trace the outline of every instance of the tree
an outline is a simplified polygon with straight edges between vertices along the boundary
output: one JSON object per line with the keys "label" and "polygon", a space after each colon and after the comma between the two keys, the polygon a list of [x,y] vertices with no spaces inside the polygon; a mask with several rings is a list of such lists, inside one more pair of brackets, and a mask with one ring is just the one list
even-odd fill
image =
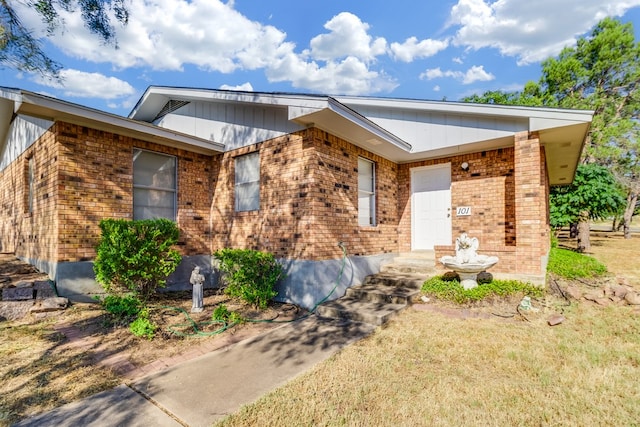
{"label": "tree", "polygon": [[558,107],[594,109],[594,117],[588,142],[584,154],[584,162],[600,164],[610,169],[626,191],[626,206],[622,220],[625,238],[631,238],[630,225],[640,190],[640,165],[638,157],[640,149],[640,125],[638,121],[640,109],[640,43],[636,43],[633,26],[607,17],[596,26],[589,37],[580,39],[575,47],[563,49],[558,58],[550,58],[543,62],[542,90],[553,97]]}
{"label": "tree", "polygon": [[[35,38],[30,29],[25,27],[17,12],[13,0],[0,0],[0,66],[6,66],[20,70],[37,73],[47,77],[59,78],[59,71],[61,66],[46,55],[39,40]],[[38,12],[46,26],[48,34],[52,34],[55,30],[64,24],[59,17],[58,9],[73,13],[78,7],[86,27],[93,33],[99,36],[105,43],[112,44],[117,47],[115,32],[111,17],[111,13],[116,21],[123,25],[128,23],[129,14],[124,0],[22,0],[25,4]]]}
{"label": "tree", "polygon": [[630,225],[640,190],[640,165],[638,157],[640,150],[640,123],[638,119],[640,108],[640,43],[636,43],[633,27],[611,18],[607,18],[598,23],[589,36],[579,39],[575,47],[565,47],[557,57],[542,62],[542,75],[538,83],[529,81],[522,92],[506,93],[488,92],[482,96],[466,99],[478,102],[490,102],[496,100],[507,104],[569,108],[590,109],[595,112],[583,157],[583,163],[595,163],[610,169],[626,191],[627,207],[624,211],[622,220],[626,239],[630,237]]}
{"label": "tree", "polygon": [[550,221],[552,227],[557,228],[578,222],[578,251],[582,252],[590,250],[589,227],[589,220],[603,219],[608,216],[617,214],[625,207],[625,195],[615,177],[606,167],[592,163],[590,164],[582,164],[578,166],[573,183],[569,186],[553,187],[550,193]]}

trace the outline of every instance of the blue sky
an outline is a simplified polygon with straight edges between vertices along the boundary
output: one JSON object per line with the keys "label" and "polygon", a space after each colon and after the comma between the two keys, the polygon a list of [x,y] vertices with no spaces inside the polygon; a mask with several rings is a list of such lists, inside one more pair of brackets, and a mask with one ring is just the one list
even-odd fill
{"label": "blue sky", "polygon": [[636,35],[640,34],[640,0],[421,0],[367,0],[327,0],[311,2],[304,0],[239,0],[223,2],[215,0],[131,0],[130,21],[126,27],[117,26],[118,49],[104,44],[84,28],[78,14],[64,14],[64,29],[46,38],[37,14],[15,0],[8,0],[19,8],[23,22],[42,36],[46,52],[63,65],[63,84],[6,68],[0,70],[0,85],[25,89],[106,111],[126,116],[149,85],[236,89],[260,91],[357,95],[455,101],[465,96],[490,90],[519,90],[528,81],[540,78],[540,62],[590,32],[596,23],[608,15],[633,24]]}

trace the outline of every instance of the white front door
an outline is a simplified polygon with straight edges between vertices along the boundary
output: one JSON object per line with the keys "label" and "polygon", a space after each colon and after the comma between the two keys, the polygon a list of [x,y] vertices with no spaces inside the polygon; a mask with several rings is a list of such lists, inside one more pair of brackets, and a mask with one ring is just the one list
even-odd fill
{"label": "white front door", "polygon": [[412,202],[412,250],[420,250],[433,249],[434,245],[451,245],[451,167],[450,163],[438,165],[412,169],[411,174]]}

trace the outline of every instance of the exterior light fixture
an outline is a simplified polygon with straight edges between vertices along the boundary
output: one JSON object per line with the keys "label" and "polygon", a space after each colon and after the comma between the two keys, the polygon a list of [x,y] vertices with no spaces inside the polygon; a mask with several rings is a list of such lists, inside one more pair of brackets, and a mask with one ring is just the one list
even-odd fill
{"label": "exterior light fixture", "polygon": [[461,169],[464,171],[468,171],[469,170],[469,166],[468,162],[463,162],[461,165]]}

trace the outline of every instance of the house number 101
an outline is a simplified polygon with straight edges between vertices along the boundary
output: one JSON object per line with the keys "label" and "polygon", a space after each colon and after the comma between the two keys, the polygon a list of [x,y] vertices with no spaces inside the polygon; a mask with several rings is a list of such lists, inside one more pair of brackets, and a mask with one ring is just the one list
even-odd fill
{"label": "house number 101", "polygon": [[471,207],[467,206],[456,207],[456,216],[470,216],[471,214]]}

